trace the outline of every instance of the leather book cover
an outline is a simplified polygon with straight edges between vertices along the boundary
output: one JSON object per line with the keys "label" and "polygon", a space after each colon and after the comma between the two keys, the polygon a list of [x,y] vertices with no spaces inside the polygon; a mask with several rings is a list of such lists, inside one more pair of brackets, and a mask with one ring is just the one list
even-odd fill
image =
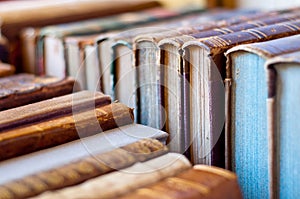
{"label": "leather book cover", "polygon": [[201,165],[197,165],[192,169],[190,169],[181,173],[177,175],[166,179],[146,187],[138,189],[132,193],[119,197],[120,199],[139,198],[153,199],[160,198],[165,199],[188,198],[192,199],[203,198],[210,198],[219,199],[223,198],[230,199],[241,199],[242,195],[238,184],[236,175],[231,172],[218,168]]}
{"label": "leather book cover", "polygon": [[53,77],[40,77],[29,74],[17,74],[19,75],[14,75],[0,79],[0,83],[1,87],[0,92],[0,109],[1,111],[12,108],[44,100],[63,95],[72,93],[72,92],[77,90],[75,81],[71,78],[61,79]]}
{"label": "leather book cover", "polygon": [[81,91],[74,93],[57,97],[39,102],[34,103],[0,112],[0,132],[7,131],[7,130],[34,123],[43,121],[48,120],[52,118],[62,117],[62,116],[76,113],[81,112],[92,109],[102,106],[107,105],[111,103],[111,99],[110,97],[99,92]]}
{"label": "leather book cover", "polygon": [[[99,154],[108,152],[117,148],[137,142],[143,139],[155,139],[164,145],[168,134],[165,132],[142,125],[136,124],[129,124],[87,137],[53,147],[45,149],[24,155],[6,160],[0,162],[0,169],[1,173],[0,184],[4,184],[13,181],[45,171],[51,170],[81,159],[84,159],[85,157],[94,156]],[[141,153],[130,153],[140,161],[143,161],[144,157]],[[155,156],[159,151],[147,154],[147,157]],[[156,149],[156,143],[151,147]],[[10,172],[13,170],[17,171],[19,172]],[[147,152],[144,150],[140,152]],[[146,143],[142,142],[143,143],[148,146]],[[158,148],[161,145],[157,145]]]}
{"label": "leather book cover", "polygon": [[133,123],[133,110],[122,104],[118,103],[114,103],[102,107],[71,115],[64,116],[36,123],[23,127],[11,130],[5,131],[0,134],[0,160],[2,160],[18,156],[39,150],[55,146],[92,135],[121,126]]}
{"label": "leather book cover", "polygon": [[171,177],[191,168],[191,165],[187,159],[183,156],[179,154],[169,153],[142,163],[138,163],[130,167],[95,178],[89,180],[81,184],[67,188],[49,192],[39,195],[34,198],[75,198],[73,197],[82,198],[96,198],[96,197],[104,199],[113,198],[129,193],[139,188],[145,187],[169,177]]}
{"label": "leather book cover", "polygon": [[153,139],[145,139],[104,153],[97,154],[83,158],[50,170],[44,171],[19,179],[5,183],[0,185],[0,198],[23,198],[32,197],[46,191],[59,189],[79,184],[87,180],[121,169],[131,166],[135,163],[148,160],[162,155],[168,152],[167,147],[158,141]]}

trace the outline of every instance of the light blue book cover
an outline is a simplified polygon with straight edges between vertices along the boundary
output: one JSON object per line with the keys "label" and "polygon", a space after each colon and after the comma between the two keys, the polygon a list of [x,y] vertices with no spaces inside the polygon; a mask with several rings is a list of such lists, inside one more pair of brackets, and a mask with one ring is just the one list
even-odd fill
{"label": "light blue book cover", "polygon": [[278,189],[278,194],[279,198],[288,198],[286,199],[298,198],[300,195],[299,183],[300,177],[300,150],[299,146],[300,142],[300,136],[299,132],[300,126],[298,119],[300,115],[300,51],[298,51],[293,53],[282,55],[269,60],[266,65],[268,77],[267,81],[268,83],[268,91],[269,95],[268,104],[272,114],[269,117],[270,125],[275,128],[268,128],[272,131],[268,133],[274,141],[274,146],[276,153],[274,155],[274,171],[277,172],[275,185]]}
{"label": "light blue book cover", "polygon": [[227,132],[231,134],[232,167],[233,171],[237,173],[240,185],[245,198],[270,198],[275,190],[270,186],[274,180],[270,173],[270,156],[269,151],[267,105],[268,92],[265,68],[265,64],[268,59],[283,54],[300,50],[300,35],[288,37],[270,41],[258,43],[242,45],[232,48],[226,53],[228,61],[227,65],[228,69],[227,74],[231,74],[231,89],[230,104],[226,105],[230,107],[231,113],[231,132]]}

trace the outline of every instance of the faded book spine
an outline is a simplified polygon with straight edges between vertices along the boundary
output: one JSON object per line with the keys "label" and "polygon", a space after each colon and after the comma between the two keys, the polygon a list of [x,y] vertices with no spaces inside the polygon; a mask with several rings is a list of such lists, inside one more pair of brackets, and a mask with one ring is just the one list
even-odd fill
{"label": "faded book spine", "polygon": [[14,130],[3,132],[0,135],[0,160],[3,160],[21,155],[54,146],[92,135],[107,130],[119,127],[124,125],[133,123],[133,113],[131,109],[124,105],[119,103],[113,103],[113,104],[85,112],[53,119]]}
{"label": "faded book spine", "polygon": [[0,186],[0,198],[6,199],[13,198],[25,198],[35,196],[45,191],[58,189],[78,184],[83,182],[91,178],[99,176],[116,170],[125,168],[130,166],[137,162],[146,161],[161,155],[167,153],[167,148],[163,144],[156,140],[150,139],[145,139],[113,150],[102,154],[93,155],[60,167],[56,168],[33,175],[27,176],[27,177],[6,183]]}

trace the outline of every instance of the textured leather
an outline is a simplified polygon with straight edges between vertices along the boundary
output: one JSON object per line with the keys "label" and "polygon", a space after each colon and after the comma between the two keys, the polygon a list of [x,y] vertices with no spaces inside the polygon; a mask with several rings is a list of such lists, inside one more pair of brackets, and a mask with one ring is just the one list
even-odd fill
{"label": "textured leather", "polygon": [[122,169],[130,166],[137,162],[146,161],[168,152],[167,147],[158,141],[151,139],[146,139],[115,149],[111,151],[90,156],[84,158],[67,164],[50,170],[45,171],[0,185],[0,198],[22,198],[35,196],[45,191],[58,189],[78,184],[92,178],[109,173],[115,170]]}
{"label": "textured leather", "polygon": [[236,198],[243,198],[237,182],[237,177],[233,173],[217,168],[202,165],[198,165],[191,169],[183,172],[173,177],[168,178],[150,186],[145,187],[137,190],[130,194],[125,195],[120,199],[135,199],[140,198],[153,199],[160,198],[165,199],[188,198],[192,199],[203,198],[213,198],[218,199],[229,198],[227,199]]}
{"label": "textured leather", "polygon": [[56,78],[52,77],[38,77],[33,75],[27,74],[20,74],[2,78],[0,81],[0,111],[40,101],[63,95],[73,93],[71,92],[76,91],[76,87],[75,80],[71,78],[61,79]]}
{"label": "textured leather", "polygon": [[183,156],[179,154],[168,153],[168,154],[159,157],[142,163],[138,163],[128,168],[108,174],[107,175],[92,179],[76,186],[52,192],[47,192],[36,197],[37,198],[103,198],[101,199],[115,198],[121,195],[129,193],[139,188],[144,187],[157,182],[168,177],[174,176],[190,168],[191,165],[187,159]]}
{"label": "textured leather", "polygon": [[83,111],[106,105],[111,103],[110,97],[103,94],[99,92],[82,91],[75,93],[50,99],[35,103],[15,108],[0,112],[0,132],[10,129],[20,127],[20,126],[53,118],[73,113],[77,113]]}
{"label": "textured leather", "polygon": [[93,110],[89,110],[84,112],[52,119],[27,126],[0,133],[0,160],[3,160],[54,146],[92,135],[121,126],[133,123],[133,110],[122,104],[118,103],[114,103]]}

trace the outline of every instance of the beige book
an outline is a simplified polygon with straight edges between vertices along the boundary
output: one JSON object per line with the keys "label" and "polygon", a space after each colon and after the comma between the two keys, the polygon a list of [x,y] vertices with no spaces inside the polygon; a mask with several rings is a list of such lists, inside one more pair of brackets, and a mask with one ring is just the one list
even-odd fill
{"label": "beige book", "polygon": [[157,182],[161,180],[178,174],[192,167],[187,159],[183,156],[179,154],[170,153],[165,155],[151,160],[143,163],[138,163],[129,168],[114,172],[101,177],[95,178],[85,182],[79,185],[64,189],[52,192],[46,192],[43,194],[36,197],[35,198],[45,199],[50,198],[100,198],[105,199],[110,198],[114,198],[119,196],[130,192],[134,190],[151,184]]}

